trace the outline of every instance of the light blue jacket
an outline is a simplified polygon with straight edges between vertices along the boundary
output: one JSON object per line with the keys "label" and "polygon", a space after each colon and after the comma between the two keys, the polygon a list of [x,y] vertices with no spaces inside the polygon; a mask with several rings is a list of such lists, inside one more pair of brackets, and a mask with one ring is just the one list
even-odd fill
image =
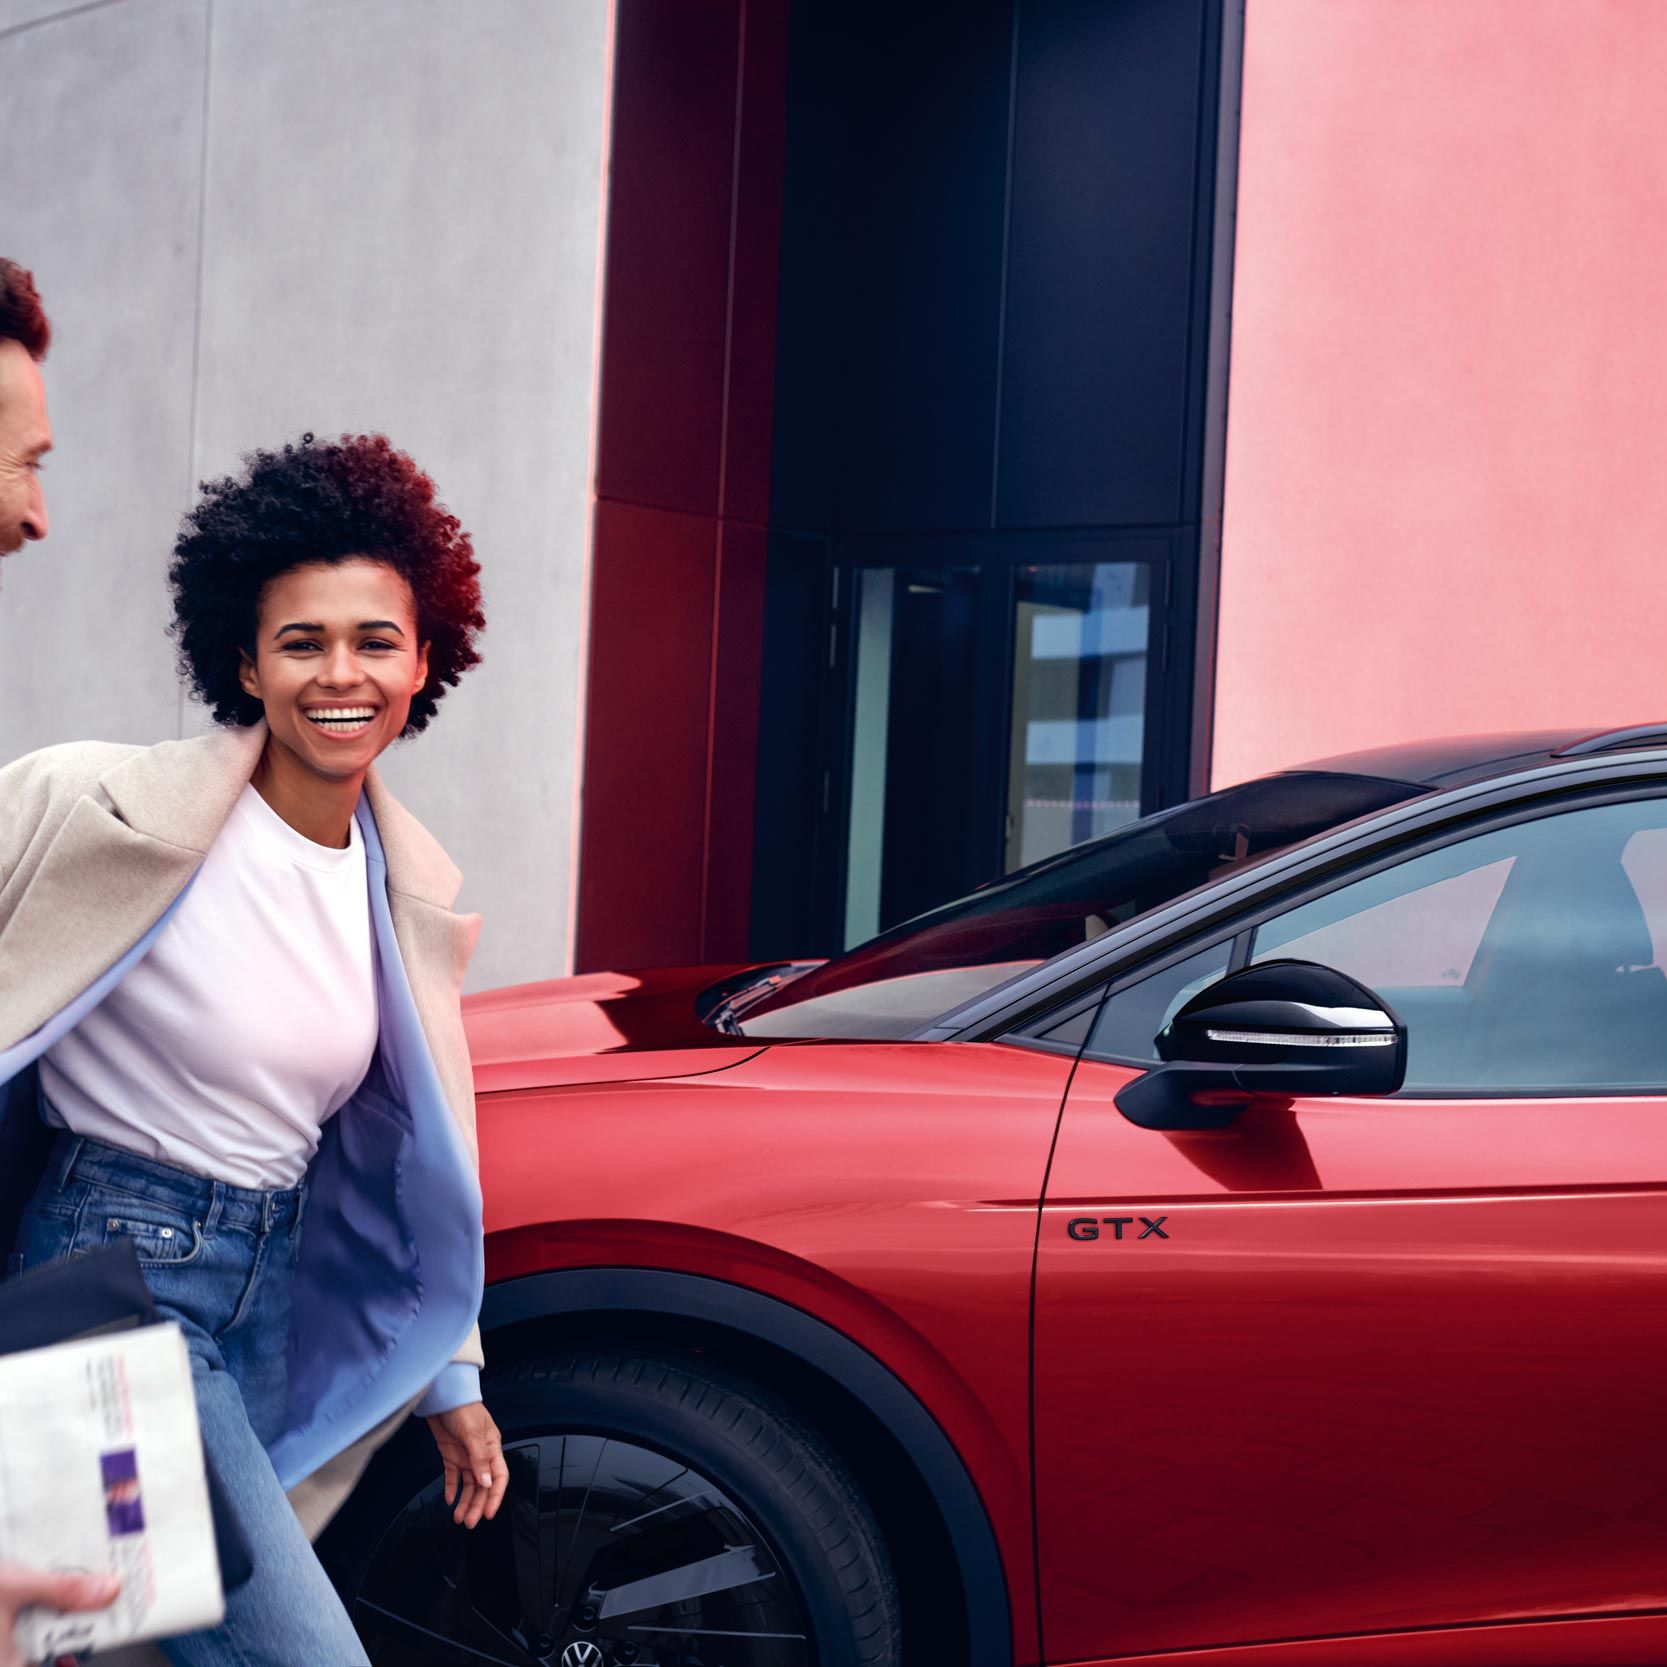
{"label": "light blue jacket", "polygon": [[[380,1045],[366,1081],[329,1122],[308,1173],[310,1190],[289,1342],[291,1376],[286,1427],[268,1450],[283,1485],[290,1488],[409,1407],[433,1413],[479,1399],[478,1313],[483,1285],[482,1207],[475,1159],[472,1092],[458,1001],[479,920],[450,912],[460,878],[439,848],[372,774],[356,813],[366,850],[377,976]],[[92,744],[46,749],[0,771],[0,1217],[9,1246],[16,1208],[35,1180],[24,1152],[42,1145],[36,1129],[37,1059],[102,1001],[151,948],[180,901],[258,759],[266,730],[258,726],[145,749]]]}

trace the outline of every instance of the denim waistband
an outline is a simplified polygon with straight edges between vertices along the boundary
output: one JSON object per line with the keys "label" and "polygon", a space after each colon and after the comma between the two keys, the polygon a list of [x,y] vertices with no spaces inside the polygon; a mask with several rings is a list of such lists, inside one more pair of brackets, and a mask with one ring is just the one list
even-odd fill
{"label": "denim waistband", "polygon": [[64,1130],[55,1139],[50,1165],[60,1189],[76,1181],[117,1189],[179,1210],[208,1227],[221,1223],[254,1227],[265,1231],[288,1224],[298,1224],[302,1216],[306,1190],[305,1180],[291,1188],[270,1191],[234,1186]]}

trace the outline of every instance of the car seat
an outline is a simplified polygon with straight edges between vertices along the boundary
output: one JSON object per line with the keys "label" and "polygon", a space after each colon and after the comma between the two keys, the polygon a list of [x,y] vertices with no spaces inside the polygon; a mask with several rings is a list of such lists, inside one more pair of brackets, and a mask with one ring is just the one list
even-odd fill
{"label": "car seat", "polygon": [[1570,861],[1568,852],[1547,850],[1520,857],[1505,885],[1468,982],[1475,1004],[1460,1060],[1461,1080],[1492,1087],[1536,1089],[1667,1083],[1667,977],[1658,965],[1647,916],[1616,850],[1595,860]]}

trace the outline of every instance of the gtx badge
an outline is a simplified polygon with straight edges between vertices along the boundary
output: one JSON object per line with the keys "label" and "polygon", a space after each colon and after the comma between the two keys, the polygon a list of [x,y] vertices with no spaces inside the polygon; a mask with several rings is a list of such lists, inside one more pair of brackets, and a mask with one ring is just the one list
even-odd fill
{"label": "gtx badge", "polygon": [[1080,1241],[1092,1241],[1101,1238],[1101,1226],[1111,1227],[1114,1240],[1123,1241],[1125,1229],[1139,1219],[1143,1229],[1135,1236],[1138,1241],[1153,1236],[1164,1239],[1170,1238],[1163,1225],[1169,1218],[1165,1215],[1154,1218],[1140,1217],[1074,1218],[1067,1223],[1068,1237]]}

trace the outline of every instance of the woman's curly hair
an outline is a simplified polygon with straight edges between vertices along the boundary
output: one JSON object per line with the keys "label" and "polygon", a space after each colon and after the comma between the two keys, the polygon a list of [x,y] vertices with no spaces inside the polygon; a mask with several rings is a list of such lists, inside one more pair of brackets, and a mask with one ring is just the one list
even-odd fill
{"label": "woman's curly hair", "polygon": [[262,704],[244,691],[238,679],[243,652],[254,658],[260,598],[267,583],[295,566],[363,557],[384,562],[406,578],[415,601],[419,639],[429,643],[429,678],[413,699],[403,735],[414,735],[426,727],[446,689],[480,661],[474,639],[485,623],[471,539],[456,517],[436,501],[432,480],[382,435],[342,436],[339,441],[316,442],[310,433],[279,451],[258,450],[245,454],[243,475],[203,483],[201,501],[184,517],[169,572],[181,674],[221,724],[248,726],[262,718]]}

